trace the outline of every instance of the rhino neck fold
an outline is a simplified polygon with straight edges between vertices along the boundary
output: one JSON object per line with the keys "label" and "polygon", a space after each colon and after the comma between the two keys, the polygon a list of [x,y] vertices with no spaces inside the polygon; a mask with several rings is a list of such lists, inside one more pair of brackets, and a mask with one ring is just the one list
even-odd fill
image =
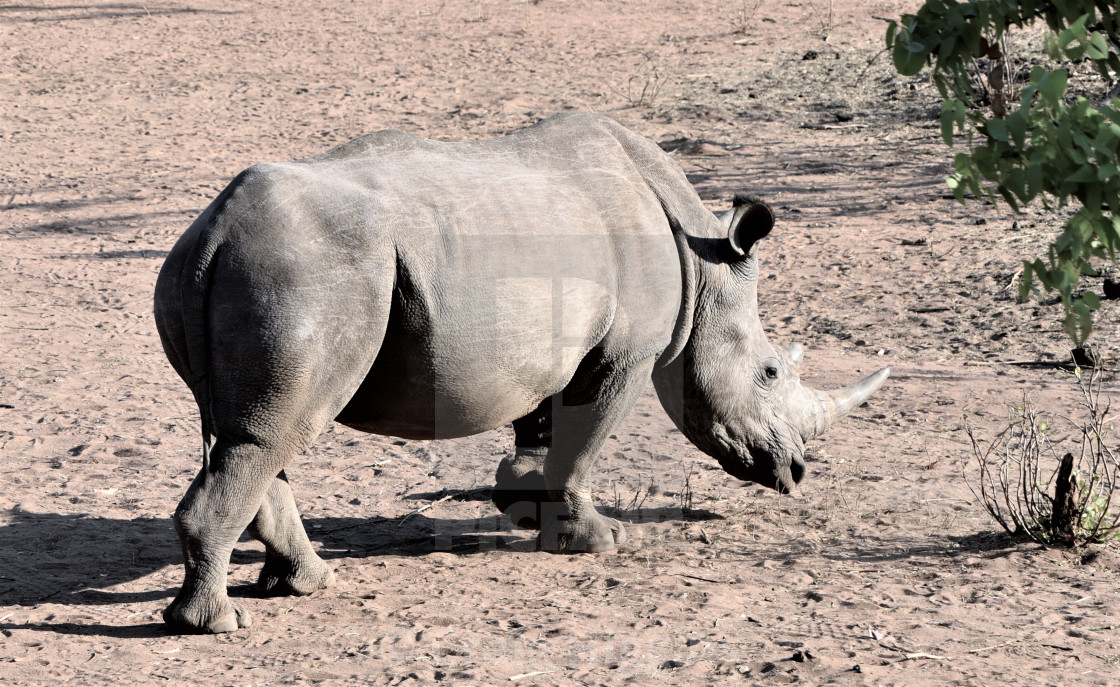
{"label": "rhino neck fold", "polygon": [[693,327],[697,286],[697,267],[695,263],[696,257],[693,252],[688,237],[677,220],[667,213],[667,217],[669,221],[681,266],[682,284],[680,306],[669,345],[659,358],[656,369],[668,368],[679,359],[690,339]]}

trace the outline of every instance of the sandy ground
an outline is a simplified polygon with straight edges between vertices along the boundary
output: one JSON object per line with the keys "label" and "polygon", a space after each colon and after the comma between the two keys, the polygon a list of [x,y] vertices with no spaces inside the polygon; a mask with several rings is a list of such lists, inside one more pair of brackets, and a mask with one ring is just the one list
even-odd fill
{"label": "sandy ground", "polygon": [[[1071,376],[1052,365],[1005,365],[1007,361],[1059,362],[1069,357],[1055,305],[1014,301],[1016,267],[1049,239],[1048,221],[945,198],[948,151],[939,141],[935,93],[927,79],[894,77],[881,50],[885,21],[917,3],[863,0],[840,3],[778,2],[540,0],[220,3],[0,3],[0,635],[0,682],[7,684],[541,684],[1120,685],[1120,552],[1044,550],[1000,535],[962,481],[966,423],[991,436],[1026,392],[1054,415],[1076,408]],[[188,392],[164,358],[150,314],[154,278],[173,240],[237,172],[255,162],[301,158],[366,132],[391,127],[450,141],[498,136],[567,109],[603,112],[669,148],[713,209],[741,190],[762,194],[778,209],[778,227],[762,249],[761,307],[772,341],[806,344],[806,383],[833,387],[886,364],[895,374],[871,402],[811,446],[811,471],[800,493],[787,497],[737,482],[685,442],[649,393],[603,451],[596,498],[632,523],[629,543],[613,554],[560,557],[533,551],[532,534],[511,528],[485,498],[495,465],[513,443],[508,428],[456,442],[406,442],[333,427],[288,469],[311,538],[339,573],[339,587],[304,598],[257,598],[251,587],[264,554],[247,539],[234,552],[229,584],[256,619],[252,627],[224,637],[168,634],[159,616],[183,580],[179,548],[169,517],[199,464],[197,414]],[[1106,302],[1096,337],[1106,356],[1115,357],[1117,307]]]}

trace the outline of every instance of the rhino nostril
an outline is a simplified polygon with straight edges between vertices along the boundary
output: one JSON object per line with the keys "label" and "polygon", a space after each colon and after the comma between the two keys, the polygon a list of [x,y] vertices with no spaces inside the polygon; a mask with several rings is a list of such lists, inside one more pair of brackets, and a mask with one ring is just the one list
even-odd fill
{"label": "rhino nostril", "polygon": [[800,483],[804,476],[806,471],[806,467],[803,461],[796,459],[791,462],[790,469],[794,483]]}

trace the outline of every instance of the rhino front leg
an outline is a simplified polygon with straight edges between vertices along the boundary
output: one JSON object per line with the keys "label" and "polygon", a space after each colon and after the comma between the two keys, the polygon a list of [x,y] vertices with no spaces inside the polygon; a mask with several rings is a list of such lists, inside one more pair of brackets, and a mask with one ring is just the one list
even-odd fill
{"label": "rhino front leg", "polygon": [[509,516],[515,526],[527,529],[540,529],[540,504],[550,499],[544,482],[544,464],[552,439],[552,410],[554,398],[545,399],[533,412],[513,422],[515,437],[515,453],[513,457],[504,457],[497,468],[492,500],[499,510]]}
{"label": "rhino front leg", "polygon": [[625,530],[619,521],[602,515],[594,508],[591,496],[593,469],[601,447],[614,429],[629,412],[643,391],[650,377],[655,358],[651,358],[625,370],[601,369],[593,373],[596,389],[590,402],[579,405],[555,404],[554,409],[554,431],[552,444],[544,465],[544,474],[551,501],[542,504],[540,544],[542,549],[562,553],[610,551],[626,540]]}
{"label": "rhino front leg", "polygon": [[314,552],[299,515],[293,495],[285,474],[282,470],[273,481],[264,497],[258,512],[248,529],[249,533],[266,546],[266,559],[258,580],[258,585],[263,592],[270,595],[306,595],[335,585],[335,572]]}

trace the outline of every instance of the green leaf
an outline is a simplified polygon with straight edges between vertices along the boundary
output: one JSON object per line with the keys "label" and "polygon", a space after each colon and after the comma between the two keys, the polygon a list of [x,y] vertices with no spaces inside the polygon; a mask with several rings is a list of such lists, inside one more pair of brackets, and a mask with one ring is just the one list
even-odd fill
{"label": "green leaf", "polygon": [[1004,121],[1016,147],[1022,148],[1024,146],[1027,126],[1026,116],[1022,109],[1019,109],[1007,116]]}
{"label": "green leaf", "polygon": [[1100,310],[1100,301],[1098,296],[1094,292],[1086,291],[1081,296],[1081,301],[1091,310]]}
{"label": "green leaf", "polygon": [[[1076,35],[1084,35],[1085,31],[1085,27],[1092,15],[1091,13],[1086,13],[1082,15],[1071,24],[1069,28]],[[1071,12],[1071,9],[1067,7],[1063,8],[1063,13],[1068,16]],[[1063,0],[1058,0],[1055,4],[1059,5],[1059,7],[1066,4]]]}
{"label": "green leaf", "polygon": [[1033,267],[1030,262],[1024,261],[1022,268],[1022,273],[1019,284],[1018,293],[1020,302],[1026,302],[1032,290],[1033,282]]}
{"label": "green leaf", "polygon": [[1001,186],[998,190],[1000,195],[1008,204],[1014,212],[1019,213],[1020,209],[1015,197],[1008,188]]}
{"label": "green leaf", "polygon": [[[1099,209],[1102,203],[1102,194],[1100,185],[1096,183],[1087,183],[1082,191],[1084,200],[1083,203],[1085,208],[1094,208],[1093,212],[1099,214]],[[1094,174],[1093,182],[1097,181]]]}
{"label": "green leaf", "polygon": [[990,118],[986,124],[986,128],[988,136],[997,140],[1005,143],[1009,141],[1009,136],[1007,127],[1004,121],[998,118]]}
{"label": "green leaf", "polygon": [[1058,39],[1053,33],[1045,33],[1044,38],[1043,51],[1051,60],[1056,61],[1061,60],[1061,50]]}
{"label": "green leaf", "polygon": [[1107,58],[1108,54],[1108,48],[1107,41],[1103,33],[1093,32],[1089,37],[1086,47],[1086,51],[1090,59],[1095,60],[1103,60]]}
{"label": "green leaf", "polygon": [[1058,70],[1051,72],[1045,72],[1041,77],[1036,84],[1041,96],[1055,105],[1059,103],[1066,89],[1067,75],[1064,70]]}
{"label": "green leaf", "polygon": [[956,122],[955,109],[956,100],[946,100],[942,106],[940,121],[941,127],[941,133],[943,141],[946,145],[951,147],[953,143],[954,126]]}
{"label": "green leaf", "polygon": [[1068,337],[1076,343],[1080,343],[1079,340],[1077,328],[1077,321],[1076,316],[1072,313],[1068,313],[1064,319],[1064,328]]}
{"label": "green leaf", "polygon": [[1071,27],[1058,34],[1056,42],[1057,48],[1063,50],[1078,37],[1078,33]]}
{"label": "green leaf", "polygon": [[918,54],[908,51],[901,40],[896,40],[892,53],[892,60],[896,69],[901,75],[908,76],[916,75],[922,68],[925,64],[925,54]]}
{"label": "green leaf", "polygon": [[1097,170],[1093,165],[1085,163],[1081,166],[1073,173],[1065,177],[1065,181],[1069,182],[1073,182],[1081,184],[1092,183],[1098,181]]}
{"label": "green leaf", "polygon": [[1079,337],[1074,341],[1080,345],[1085,342],[1091,334],[1093,329],[1091,313],[1087,313],[1079,315]]}
{"label": "green leaf", "polygon": [[1026,186],[1026,197],[1024,200],[1028,202],[1035,197],[1041,192],[1044,181],[1043,167],[1032,163],[1025,168]]}

